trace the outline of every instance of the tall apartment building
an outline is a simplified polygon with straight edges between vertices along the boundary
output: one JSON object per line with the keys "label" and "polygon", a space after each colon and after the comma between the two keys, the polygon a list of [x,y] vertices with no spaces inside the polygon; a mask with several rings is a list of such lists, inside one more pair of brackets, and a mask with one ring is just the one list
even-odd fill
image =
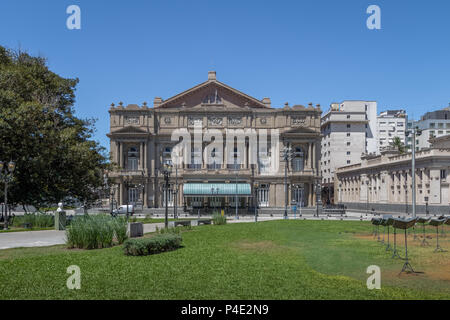
{"label": "tall apartment building", "polygon": [[[450,134],[450,106],[439,110],[428,112],[423,115],[419,121],[410,120],[407,124],[407,128],[417,127],[422,130],[422,134],[416,137],[416,150],[420,150],[430,148],[430,144],[429,140],[433,138],[444,136]],[[406,144],[410,150],[412,144],[412,138],[410,135],[406,140]]]}
{"label": "tall apartment building", "polygon": [[329,110],[321,117],[321,130],[322,134],[321,149],[322,194],[325,203],[334,203],[334,175],[337,168],[360,162],[361,154],[373,154],[377,152],[377,102],[373,101],[361,101],[352,100],[339,103],[332,103]]}
{"label": "tall apartment building", "polygon": [[377,149],[377,153],[380,154],[382,150],[389,146],[393,141],[394,137],[399,137],[402,143],[405,144],[405,132],[407,124],[407,116],[405,110],[386,110],[388,111],[381,112],[377,118],[377,130],[378,134]]}

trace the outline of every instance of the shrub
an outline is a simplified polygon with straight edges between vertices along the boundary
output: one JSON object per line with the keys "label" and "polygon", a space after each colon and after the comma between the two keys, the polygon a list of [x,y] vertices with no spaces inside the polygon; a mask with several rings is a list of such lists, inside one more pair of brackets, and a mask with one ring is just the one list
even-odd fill
{"label": "shrub", "polygon": [[149,255],[174,250],[181,246],[182,238],[179,234],[168,233],[166,234],[160,234],[155,236],[151,238],[141,238],[129,239],[125,241],[123,246],[125,255],[138,256]]}
{"label": "shrub", "polygon": [[39,228],[47,228],[54,227],[54,216],[50,214],[40,213],[25,213],[24,215],[20,216],[15,216],[13,222],[13,226],[16,227],[22,227],[22,225],[27,223],[31,224],[32,227]]}
{"label": "shrub", "polygon": [[212,218],[213,220],[214,225],[223,225],[227,223],[226,218],[225,216],[221,216],[223,215],[216,213],[218,214],[214,214]]}
{"label": "shrub", "polygon": [[113,226],[117,242],[121,244],[128,238],[127,227],[127,222],[126,217],[118,217],[114,219],[113,220]]}
{"label": "shrub", "polygon": [[108,215],[99,214],[90,216],[86,215],[73,218],[70,225],[66,229],[67,244],[69,248],[94,249],[110,247],[113,245],[113,239],[115,238],[119,244],[123,243],[127,237],[127,221],[123,218],[115,218]]}

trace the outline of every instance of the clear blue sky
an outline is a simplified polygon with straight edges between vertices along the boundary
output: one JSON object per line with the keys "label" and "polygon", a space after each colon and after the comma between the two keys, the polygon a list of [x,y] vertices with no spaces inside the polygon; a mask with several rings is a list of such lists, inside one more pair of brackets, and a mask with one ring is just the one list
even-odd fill
{"label": "clear blue sky", "polygon": [[[155,95],[166,99],[207,79],[207,71],[216,69],[219,80],[259,99],[269,96],[273,106],[280,107],[286,102],[294,104],[320,103],[325,111],[331,102],[349,99],[377,100],[380,112],[387,108],[405,108],[410,116],[417,118],[427,111],[448,106],[450,99],[450,0],[388,0],[296,1],[214,0],[114,1],[94,0],[2,0],[0,6],[0,45],[24,50],[47,57],[51,70],[65,77],[78,77],[76,112],[81,117],[98,118],[96,139],[108,148],[109,115],[107,111],[111,102],[138,103],[147,102],[151,105]],[[82,30],[67,30],[66,25],[66,7],[75,3],[81,7]],[[366,9],[371,3],[381,7],[381,30],[368,30]]]}

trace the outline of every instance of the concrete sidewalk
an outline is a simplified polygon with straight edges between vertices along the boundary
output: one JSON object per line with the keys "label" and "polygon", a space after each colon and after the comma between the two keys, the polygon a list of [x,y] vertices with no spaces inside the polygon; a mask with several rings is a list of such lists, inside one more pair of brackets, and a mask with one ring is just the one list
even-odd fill
{"label": "concrete sidewalk", "polygon": [[64,244],[66,239],[65,235],[65,231],[46,230],[44,231],[34,231],[14,232],[10,232],[0,233],[0,249],[5,249],[23,247],[34,247],[51,246],[60,244]]}

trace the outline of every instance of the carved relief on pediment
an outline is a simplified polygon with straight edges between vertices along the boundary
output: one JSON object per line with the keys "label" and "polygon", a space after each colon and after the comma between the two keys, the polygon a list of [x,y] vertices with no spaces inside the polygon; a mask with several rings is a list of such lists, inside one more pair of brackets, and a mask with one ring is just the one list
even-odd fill
{"label": "carved relief on pediment", "polygon": [[200,117],[189,116],[188,119],[188,125],[193,126],[198,125],[202,125],[203,123],[203,119],[204,118]]}
{"label": "carved relief on pediment", "polygon": [[228,117],[228,124],[231,125],[241,125],[242,123],[242,117]]}
{"label": "carved relief on pediment", "polygon": [[214,126],[219,126],[223,125],[223,117],[211,116],[209,117],[208,118],[208,124]]}
{"label": "carved relief on pediment", "polygon": [[291,124],[293,125],[297,125],[302,126],[306,125],[306,117],[296,116],[291,118]]}
{"label": "carved relief on pediment", "polygon": [[128,125],[139,125],[140,123],[139,116],[126,116],[125,119],[125,124]]}

